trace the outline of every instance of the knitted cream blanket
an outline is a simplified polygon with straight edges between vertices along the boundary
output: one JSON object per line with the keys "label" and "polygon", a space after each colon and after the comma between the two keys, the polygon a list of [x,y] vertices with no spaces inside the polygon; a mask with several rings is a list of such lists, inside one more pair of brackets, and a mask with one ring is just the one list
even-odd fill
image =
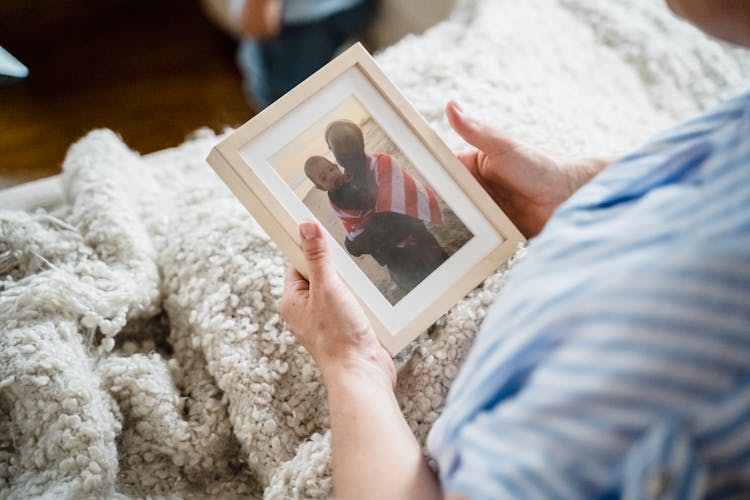
{"label": "knitted cream blanket", "polygon": [[[0,223],[0,498],[66,498],[164,495],[184,497],[325,497],[331,494],[329,434],[325,392],[314,364],[279,319],[277,306],[286,260],[203,161],[217,137],[204,132],[177,148],[146,159],[128,149],[112,131],[94,131],[72,146],[64,163],[65,205],[55,214],[2,212]],[[378,62],[452,148],[460,143],[448,128],[442,109],[448,98],[458,98],[467,111],[520,138],[562,156],[616,153],[633,147],[657,130],[698,111],[739,90],[749,75],[747,58],[675,20],[659,2],[594,0],[462,0],[451,19],[420,36],[407,38],[378,56]],[[448,389],[465,356],[488,305],[494,301],[505,277],[502,269],[466,297],[402,356],[397,395],[409,425],[421,443],[441,410]]]}

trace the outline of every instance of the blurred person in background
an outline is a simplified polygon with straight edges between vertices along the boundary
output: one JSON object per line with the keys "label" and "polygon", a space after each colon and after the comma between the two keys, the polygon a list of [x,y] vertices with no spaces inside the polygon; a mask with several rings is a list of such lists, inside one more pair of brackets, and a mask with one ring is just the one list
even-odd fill
{"label": "blurred person in background", "polygon": [[245,87],[251,102],[261,109],[267,106],[287,92],[329,61],[347,42],[352,41],[359,35],[374,17],[375,0],[229,0],[230,16],[236,19],[242,37],[238,53],[238,63],[245,79]]}

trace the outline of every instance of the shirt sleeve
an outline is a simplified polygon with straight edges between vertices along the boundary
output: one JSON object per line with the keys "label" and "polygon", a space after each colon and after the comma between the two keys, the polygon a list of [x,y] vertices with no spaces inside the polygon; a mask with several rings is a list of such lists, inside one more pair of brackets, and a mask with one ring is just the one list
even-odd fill
{"label": "shirt sleeve", "polygon": [[[712,412],[709,402],[735,390],[742,362],[739,356],[727,359],[723,368],[709,366],[708,362],[717,352],[696,356],[701,347],[672,344],[657,348],[645,338],[658,332],[633,332],[623,327],[593,335],[583,334],[540,350],[521,352],[521,356],[536,357],[540,362],[525,374],[522,358],[506,358],[511,374],[504,378],[501,367],[493,372],[500,385],[495,385],[495,398],[485,399],[480,388],[468,386],[464,395],[484,401],[466,416],[451,411],[437,422],[428,439],[428,447],[438,463],[444,491],[459,493],[471,498],[590,498],[623,493],[628,485],[631,493],[636,484],[625,477],[626,468],[631,479],[636,469],[643,489],[652,487],[664,470],[669,470],[669,485],[685,483],[700,487],[697,481],[689,482],[703,469],[694,449],[691,430],[683,427],[701,413]],[[462,398],[454,398],[453,404],[461,405]]]}

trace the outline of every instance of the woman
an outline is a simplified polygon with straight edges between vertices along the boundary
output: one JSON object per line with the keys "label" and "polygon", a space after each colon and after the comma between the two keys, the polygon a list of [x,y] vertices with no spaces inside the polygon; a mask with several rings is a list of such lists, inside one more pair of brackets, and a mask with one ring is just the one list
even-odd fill
{"label": "woman", "polygon": [[[477,149],[459,158],[530,241],[527,258],[517,268],[487,317],[427,442],[440,474],[431,472],[393,396],[396,374],[391,359],[378,342],[362,310],[335,273],[320,228],[313,222],[299,226],[309,270],[310,283],[290,268],[280,309],[290,328],[317,362],[327,389],[331,417],[334,489],[340,497],[473,497],[496,498],[638,496],[684,498],[739,495],[750,491],[750,302],[750,94],[745,94],[694,120],[666,132],[636,152],[610,165],[599,159],[563,165],[467,117],[454,102],[446,108],[453,129]],[[734,43],[750,47],[750,3],[727,0],[672,0],[669,7],[708,33]],[[513,334],[501,336],[499,325]]]}

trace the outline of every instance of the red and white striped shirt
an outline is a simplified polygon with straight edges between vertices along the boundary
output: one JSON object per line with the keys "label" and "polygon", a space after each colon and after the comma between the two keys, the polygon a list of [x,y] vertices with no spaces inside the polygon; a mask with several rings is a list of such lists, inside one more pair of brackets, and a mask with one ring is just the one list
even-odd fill
{"label": "red and white striped shirt", "polygon": [[434,192],[429,188],[421,184],[394,162],[391,156],[386,154],[374,154],[368,157],[370,170],[374,177],[377,187],[376,201],[374,208],[362,209],[345,209],[337,206],[331,201],[332,208],[342,222],[349,239],[353,239],[363,232],[372,216],[376,213],[391,212],[401,214],[436,224],[442,223],[442,215]]}

